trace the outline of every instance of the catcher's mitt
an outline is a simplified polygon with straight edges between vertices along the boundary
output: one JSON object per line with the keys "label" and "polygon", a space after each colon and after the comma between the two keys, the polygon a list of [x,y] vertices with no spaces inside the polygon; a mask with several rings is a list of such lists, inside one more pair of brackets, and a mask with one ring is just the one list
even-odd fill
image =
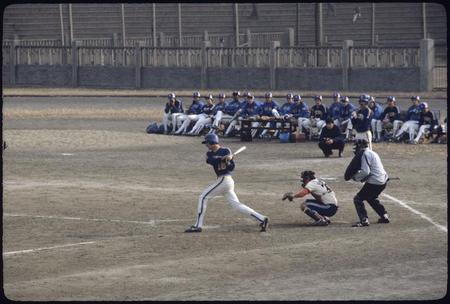
{"label": "catcher's mitt", "polygon": [[283,201],[287,199],[290,201],[293,201],[294,197],[292,192],[288,192],[284,194],[282,198]]}

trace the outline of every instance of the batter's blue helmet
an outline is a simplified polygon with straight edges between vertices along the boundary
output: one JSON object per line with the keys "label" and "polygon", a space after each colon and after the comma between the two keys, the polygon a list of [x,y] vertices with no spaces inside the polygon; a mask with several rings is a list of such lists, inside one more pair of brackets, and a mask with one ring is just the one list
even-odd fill
{"label": "batter's blue helmet", "polygon": [[202,144],[207,144],[205,143],[212,144],[217,144],[219,143],[219,139],[217,135],[213,133],[210,133],[205,136],[204,141],[202,141]]}

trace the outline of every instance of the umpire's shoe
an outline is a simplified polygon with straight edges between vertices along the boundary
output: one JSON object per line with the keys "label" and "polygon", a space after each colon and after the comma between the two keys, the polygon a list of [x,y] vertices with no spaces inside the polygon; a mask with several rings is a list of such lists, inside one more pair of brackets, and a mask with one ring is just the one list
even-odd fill
{"label": "umpire's shoe", "polygon": [[264,221],[260,224],[261,230],[260,228],[260,232],[266,232],[268,228],[269,224],[269,218],[267,217],[265,217]]}
{"label": "umpire's shoe", "polygon": [[188,233],[201,232],[202,230],[202,228],[200,227],[192,226],[190,227],[183,232]]}
{"label": "umpire's shoe", "polygon": [[385,223],[390,223],[390,219],[388,214],[386,213],[383,215],[384,216],[378,219],[378,223],[382,223],[387,224]]}
{"label": "umpire's shoe", "polygon": [[363,220],[352,225],[352,227],[365,227],[370,225],[368,219],[366,218],[364,219]]}

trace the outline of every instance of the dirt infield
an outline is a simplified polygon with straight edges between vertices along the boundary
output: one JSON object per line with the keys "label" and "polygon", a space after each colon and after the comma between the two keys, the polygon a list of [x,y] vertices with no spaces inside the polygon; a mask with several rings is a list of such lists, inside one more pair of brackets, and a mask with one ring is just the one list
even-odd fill
{"label": "dirt infield", "polygon": [[[256,222],[232,210],[222,197],[208,201],[204,231],[199,234],[183,234],[184,229],[193,224],[199,193],[216,178],[205,162],[205,148],[198,137],[148,135],[144,131],[149,121],[160,118],[164,99],[80,97],[29,98],[3,98],[3,135],[9,146],[3,153],[3,278],[5,295],[12,300],[372,300],[428,300],[441,298],[447,294],[448,269],[447,262],[447,146],[376,143],[373,149],[379,153],[390,176],[400,178],[390,182],[381,199],[393,219],[389,225],[376,224],[375,212],[368,208],[372,226],[360,229],[349,227],[357,219],[352,200],[362,184],[343,181],[343,171],[353,155],[348,144],[342,158],[324,158],[315,142],[281,144],[275,140],[245,143],[247,150],[236,159],[235,181],[237,194],[242,202],[270,217],[271,223],[268,233],[260,233]],[[310,221],[299,209],[300,200],[290,203],[279,200],[283,192],[296,190],[299,186],[296,176],[304,169],[312,169],[336,191],[340,208],[329,227],[310,227]],[[222,139],[222,144],[235,150],[243,144],[236,139]],[[446,103],[430,100],[430,106],[446,112]]]}

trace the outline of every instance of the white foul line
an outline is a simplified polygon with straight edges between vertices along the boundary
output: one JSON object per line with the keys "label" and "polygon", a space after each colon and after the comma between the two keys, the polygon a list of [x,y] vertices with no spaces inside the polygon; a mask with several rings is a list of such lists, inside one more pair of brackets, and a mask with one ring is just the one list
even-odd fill
{"label": "white foul line", "polygon": [[382,195],[395,202],[399,204],[403,207],[418,215],[422,218],[426,220],[435,226],[439,229],[447,233],[448,231],[447,227],[446,227],[435,222],[429,217],[423,213],[411,207],[402,201],[396,198],[384,193],[382,193]]}
{"label": "white foul line", "polygon": [[44,247],[32,249],[22,250],[17,251],[3,252],[3,255],[6,256],[11,255],[24,253],[28,253],[38,251],[53,249],[57,248],[70,247],[74,246],[91,244],[96,243],[95,241],[91,241],[89,242],[85,242],[70,244],[60,245],[48,247]]}

